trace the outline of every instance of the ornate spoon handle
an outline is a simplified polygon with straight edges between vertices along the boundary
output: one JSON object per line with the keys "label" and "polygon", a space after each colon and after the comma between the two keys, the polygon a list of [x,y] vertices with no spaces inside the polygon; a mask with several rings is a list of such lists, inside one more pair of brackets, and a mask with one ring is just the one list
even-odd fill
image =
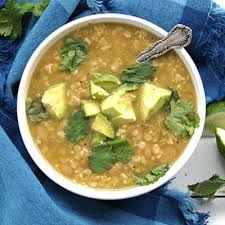
{"label": "ornate spoon handle", "polygon": [[138,55],[137,60],[138,63],[142,63],[156,57],[158,57],[175,48],[185,47],[191,43],[192,35],[192,29],[186,26],[181,24],[177,24],[176,26],[172,28],[172,29],[165,38],[158,41],[150,45]]}

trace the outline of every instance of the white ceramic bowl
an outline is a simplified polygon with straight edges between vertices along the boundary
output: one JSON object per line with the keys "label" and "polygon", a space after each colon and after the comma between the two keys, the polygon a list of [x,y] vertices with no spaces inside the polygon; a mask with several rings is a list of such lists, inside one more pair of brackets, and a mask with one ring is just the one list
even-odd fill
{"label": "white ceramic bowl", "polygon": [[35,51],[29,61],[24,71],[19,87],[17,107],[18,119],[21,134],[26,147],[30,155],[39,168],[52,180],[59,185],[72,192],[83,196],[96,199],[109,200],[124,199],[136,196],[138,196],[151,191],[161,186],[174,177],[177,172],[181,169],[188,160],[194,151],[200,139],[202,133],[205,117],[205,97],[202,83],[197,68],[187,52],[183,49],[175,50],[188,69],[194,86],[197,98],[197,111],[201,119],[199,128],[196,129],[183,153],[175,163],[171,167],[165,175],[152,185],[116,190],[103,190],[87,187],[73,182],[59,173],[46,161],[33,141],[28,126],[25,109],[25,101],[30,81],[35,68],[40,59],[52,45],[66,35],[72,32],[76,29],[91,24],[108,22],[113,23],[120,23],[132,25],[142,28],[150,32],[159,37],[163,37],[168,33],[161,28],[145,20],[131,16],[119,14],[103,14],[99,15],[94,15],[78,19],[63,26],[48,36],[39,46]]}

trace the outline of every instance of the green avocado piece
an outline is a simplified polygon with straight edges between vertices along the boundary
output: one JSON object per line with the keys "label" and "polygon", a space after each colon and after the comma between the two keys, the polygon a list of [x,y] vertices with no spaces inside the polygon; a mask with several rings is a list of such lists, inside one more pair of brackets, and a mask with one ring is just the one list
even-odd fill
{"label": "green avocado piece", "polygon": [[139,119],[145,121],[149,119],[152,115],[158,111],[164,106],[166,102],[170,100],[172,93],[172,91],[166,89],[160,88],[156,86],[149,83],[145,83],[140,87],[139,92],[137,98],[137,115]]}
{"label": "green avocado piece", "polygon": [[117,92],[125,93],[128,92],[137,90],[139,87],[139,85],[133,84],[125,84],[123,85],[122,85],[115,90],[114,93]]}
{"label": "green avocado piece", "polygon": [[100,106],[101,106],[101,111],[110,118],[118,116],[122,113],[123,108],[121,104],[121,102],[123,102],[122,98],[122,94],[116,92],[108,97],[104,100],[102,102]]}
{"label": "green avocado piece", "polygon": [[98,113],[92,125],[92,128],[93,130],[98,132],[110,138],[114,138],[115,134],[113,127],[111,123],[107,118],[107,117],[102,114],[103,113]]}
{"label": "green avocado piece", "polygon": [[115,92],[115,93],[111,95],[101,102],[101,111],[110,118],[114,118],[121,115],[125,112],[133,109],[132,103],[133,99],[134,96],[130,96],[129,94],[124,94],[120,92]]}
{"label": "green avocado piece", "polygon": [[132,103],[136,98],[136,95],[131,93],[129,93],[127,95],[130,99]]}
{"label": "green avocado piece", "polygon": [[90,89],[91,95],[93,99],[97,99],[101,100],[104,99],[109,96],[109,93],[101,87],[97,85],[95,85],[91,80],[90,83]]}
{"label": "green avocado piece", "polygon": [[125,94],[127,93],[124,94],[120,92],[116,92],[110,96],[106,99],[102,101],[101,105],[101,109],[103,113],[111,118],[114,125],[118,126],[132,122],[136,121],[136,117],[132,103],[132,102],[136,96],[135,95]]}
{"label": "green avocado piece", "polygon": [[108,74],[105,74],[95,73],[91,75],[91,81],[95,84],[109,91],[110,91],[115,88],[119,86],[121,84],[120,80],[116,77],[112,75]]}
{"label": "green avocado piece", "polygon": [[92,145],[96,145],[103,144],[103,142],[108,138],[106,136],[98,132],[94,131],[93,137],[92,140]]}
{"label": "green avocado piece", "polygon": [[42,103],[45,107],[49,114],[55,118],[60,119],[64,118],[66,114],[67,109],[66,96],[66,87],[65,83],[61,83],[51,87],[45,91],[42,97]]}
{"label": "green avocado piece", "polygon": [[97,101],[93,100],[83,100],[82,103],[83,110],[85,114],[86,117],[95,115],[100,112],[100,105]]}
{"label": "green avocado piece", "polygon": [[136,121],[136,117],[135,113],[133,109],[133,106],[131,110],[131,108],[119,116],[116,117],[112,119],[112,123],[116,126],[118,127],[123,125],[126,124]]}

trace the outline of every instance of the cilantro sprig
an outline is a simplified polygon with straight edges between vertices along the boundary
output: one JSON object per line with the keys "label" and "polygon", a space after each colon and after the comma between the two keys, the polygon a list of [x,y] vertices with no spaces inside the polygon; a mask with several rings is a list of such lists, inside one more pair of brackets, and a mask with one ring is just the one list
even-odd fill
{"label": "cilantro sprig", "polygon": [[85,41],[82,39],[78,37],[74,37],[76,38],[66,38],[64,42],[64,46],[61,50],[60,52],[61,58],[60,68],[63,70],[68,70],[71,72],[75,70],[85,59],[88,51],[89,49],[89,44]]}
{"label": "cilantro sprig", "polygon": [[134,177],[134,181],[137,185],[142,186],[152,184],[159,180],[160,177],[164,176],[169,169],[169,165],[167,164],[164,164],[160,165],[154,168],[147,174],[143,176],[139,176],[135,175]]}
{"label": "cilantro sprig", "polygon": [[119,161],[120,161],[125,164],[129,162],[133,156],[134,155],[134,151],[133,150],[129,145],[128,141],[125,139],[114,139],[116,140],[108,141],[104,144],[93,146],[89,157],[89,161],[90,169],[95,173],[102,173],[112,168],[115,163]]}
{"label": "cilantro sprig", "polygon": [[97,145],[96,147],[95,145],[91,151],[90,160],[90,167],[93,172],[98,173],[102,173],[112,168],[112,166],[116,163],[117,159],[112,150],[112,146],[106,145]]}
{"label": "cilantro sprig", "polygon": [[21,36],[22,32],[22,20],[24,15],[27,14],[32,14],[36,16],[40,16],[48,4],[48,0],[42,0],[38,3],[27,2],[23,2],[17,3],[16,0],[7,0],[5,6],[5,7],[0,10],[0,35],[1,35],[5,37],[9,37],[11,39],[15,39]]}
{"label": "cilantro sprig", "polygon": [[148,62],[142,63],[126,69],[122,71],[122,82],[128,84],[140,84],[144,83],[147,79],[153,80],[155,71],[156,71],[156,68],[151,61]]}
{"label": "cilantro sprig", "polygon": [[36,123],[41,122],[41,121],[46,119],[50,116],[49,115],[45,108],[41,102],[41,98],[38,98],[33,100],[32,98],[28,97],[25,102],[26,110],[27,115],[31,122]]}
{"label": "cilantro sprig", "polygon": [[193,106],[191,102],[187,101],[175,100],[173,97],[170,102],[170,107],[171,111],[169,115],[165,120],[165,124],[168,130],[174,134],[174,135],[179,137],[192,136],[194,132],[195,128],[199,126],[199,122],[200,120],[198,114],[196,114],[193,110]]}
{"label": "cilantro sprig", "polygon": [[134,155],[134,151],[133,150],[130,146],[127,140],[125,139],[114,139],[116,140],[108,141],[107,145],[112,146],[112,150],[114,153],[116,157],[117,161],[120,161],[124,163],[125,164],[129,162],[133,156]]}
{"label": "cilantro sprig", "polygon": [[68,118],[68,120],[67,125],[64,130],[65,136],[69,141],[75,144],[79,142],[79,141],[87,136],[89,132],[90,126],[90,120],[87,116],[86,118],[85,115],[83,111],[78,111],[74,113]]}
{"label": "cilantro sprig", "polygon": [[196,184],[188,185],[188,189],[193,192],[200,196],[200,197],[205,198],[212,199],[217,191],[221,188],[225,186],[225,180],[221,178],[216,174],[209,178],[209,179]]}

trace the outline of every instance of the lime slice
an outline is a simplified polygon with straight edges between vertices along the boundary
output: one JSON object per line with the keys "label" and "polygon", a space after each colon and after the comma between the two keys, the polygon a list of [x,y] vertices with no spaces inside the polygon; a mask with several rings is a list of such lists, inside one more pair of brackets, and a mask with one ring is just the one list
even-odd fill
{"label": "lime slice", "polygon": [[222,156],[225,158],[225,130],[220,128],[216,128],[215,134],[216,136],[217,147]]}
{"label": "lime slice", "polygon": [[217,127],[225,129],[225,101],[220,101],[222,102],[213,103],[207,106],[206,114],[206,118],[204,130],[203,135],[206,136],[214,136],[215,131]]}

